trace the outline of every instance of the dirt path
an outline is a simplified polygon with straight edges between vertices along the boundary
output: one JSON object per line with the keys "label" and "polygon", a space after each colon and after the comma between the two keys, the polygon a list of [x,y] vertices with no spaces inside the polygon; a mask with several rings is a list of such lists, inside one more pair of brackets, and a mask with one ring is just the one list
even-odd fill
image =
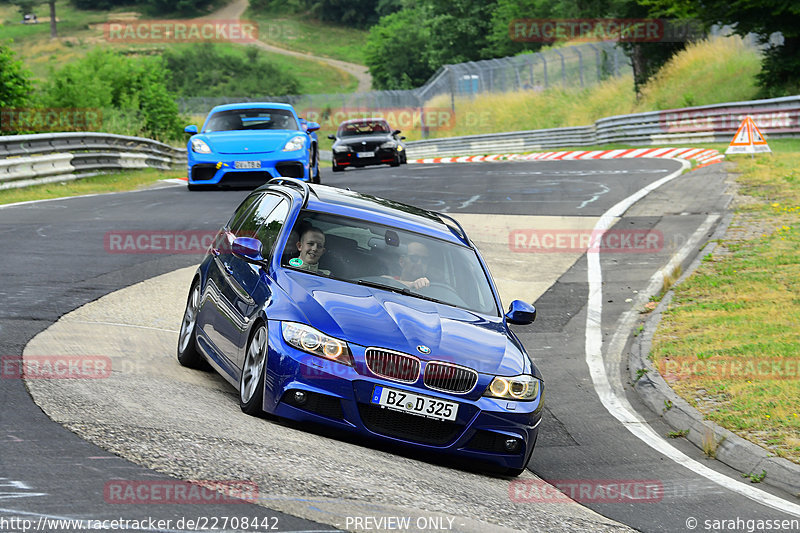
{"label": "dirt path", "polygon": [[[259,41],[253,44],[266,51],[305,59],[315,60],[329,65],[354,76],[358,81],[356,92],[366,92],[371,90],[372,80],[370,75],[366,66],[314,55],[307,53],[290,50]],[[210,18],[222,20],[239,20],[249,5],[249,0],[235,0],[213,13],[203,18]]]}

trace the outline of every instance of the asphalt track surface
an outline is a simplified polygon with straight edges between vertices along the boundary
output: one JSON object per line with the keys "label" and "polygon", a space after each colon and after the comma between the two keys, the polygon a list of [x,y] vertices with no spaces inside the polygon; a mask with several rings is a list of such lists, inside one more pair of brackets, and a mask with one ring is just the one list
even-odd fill
{"label": "asphalt track surface", "polygon": [[[602,481],[632,480],[640,485],[658,485],[663,491],[638,501],[604,503],[576,495],[586,506],[607,517],[642,531],[704,531],[706,521],[733,520],[734,527],[719,527],[715,530],[746,530],[747,521],[797,518],[742,496],[656,452],[625,429],[599,401],[585,358],[585,341],[588,264],[585,254],[572,264],[535,302],[540,313],[536,324],[515,329],[545,375],[547,385],[546,420],[529,469],[550,482],[578,481],[596,485]],[[0,242],[4,243],[2,299],[5,305],[0,310],[0,355],[19,355],[28,341],[68,312],[115,290],[199,262],[197,255],[109,254],[102,241],[108,230],[216,230],[246,193],[239,191],[188,193],[183,186],[154,190],[44,202],[0,209]],[[675,161],[645,160],[577,161],[430,165],[352,170],[336,175],[325,173],[323,182],[454,214],[597,217],[638,189],[680,169]],[[168,479],[89,444],[48,419],[32,401],[21,380],[2,379],[0,387],[0,518],[16,517],[120,518],[120,506],[105,503],[103,490],[110,479]],[[620,320],[652,276],[699,227],[727,208],[720,164],[677,177],[633,205],[613,228],[657,231],[664,236],[663,246],[653,253],[610,253],[599,256],[604,274],[602,326],[604,340],[610,341]],[[123,515],[171,517],[232,514],[228,505],[125,506]],[[251,514],[277,519],[281,530],[314,531],[332,527],[257,507]],[[731,485],[742,482],[740,474],[704,457],[693,445],[679,439],[669,443],[691,458],[728,477]],[[626,389],[627,399],[659,435],[670,431]],[[765,485],[760,489],[784,498],[792,498]]]}

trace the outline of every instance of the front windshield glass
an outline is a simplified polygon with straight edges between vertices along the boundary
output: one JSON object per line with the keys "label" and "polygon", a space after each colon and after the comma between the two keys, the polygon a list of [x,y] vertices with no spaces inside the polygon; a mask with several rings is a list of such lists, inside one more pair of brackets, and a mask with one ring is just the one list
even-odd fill
{"label": "front windshield glass", "polygon": [[209,118],[203,130],[204,133],[220,131],[251,130],[295,130],[299,129],[294,117],[290,111],[282,109],[274,109],[254,108],[252,109],[241,109],[221,111],[216,112]]}
{"label": "front windshield glass", "polygon": [[337,133],[337,137],[343,137],[379,134],[383,135],[391,133],[388,123],[384,120],[366,120],[364,121],[346,123],[341,125]]}
{"label": "front windshield glass", "polygon": [[401,293],[466,309],[487,315],[498,316],[498,310],[489,281],[475,252],[468,247],[395,228],[341,216],[305,211],[300,214],[290,234],[282,256],[281,264],[285,267],[389,291]]}

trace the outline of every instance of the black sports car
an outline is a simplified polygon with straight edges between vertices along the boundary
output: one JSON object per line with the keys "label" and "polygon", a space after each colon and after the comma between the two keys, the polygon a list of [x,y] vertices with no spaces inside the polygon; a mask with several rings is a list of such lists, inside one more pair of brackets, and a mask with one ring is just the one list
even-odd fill
{"label": "black sports car", "polygon": [[392,130],[386,120],[382,118],[363,118],[348,120],[340,124],[336,134],[327,137],[335,141],[332,146],[333,164],[333,172],[339,172],[348,167],[360,167],[370,165],[390,164],[392,166],[398,166],[407,162],[406,153],[406,148],[402,141],[406,138],[399,135],[401,130]]}

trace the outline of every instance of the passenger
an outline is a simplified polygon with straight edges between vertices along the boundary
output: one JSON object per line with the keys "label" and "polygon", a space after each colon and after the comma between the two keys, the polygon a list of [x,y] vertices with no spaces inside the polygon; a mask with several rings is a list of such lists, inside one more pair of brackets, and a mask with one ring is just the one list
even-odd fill
{"label": "passenger", "polygon": [[300,256],[290,261],[290,265],[306,270],[314,272],[318,272],[325,275],[330,275],[330,271],[318,268],[319,261],[325,252],[325,234],[319,229],[312,226],[307,226],[302,232],[299,239],[296,244]]}
{"label": "passenger", "polygon": [[399,257],[399,262],[401,269],[400,275],[392,277],[404,284],[407,288],[417,290],[429,286],[431,281],[426,277],[427,273],[429,258],[429,252],[427,246],[419,242],[410,242],[407,247],[407,253]]}

